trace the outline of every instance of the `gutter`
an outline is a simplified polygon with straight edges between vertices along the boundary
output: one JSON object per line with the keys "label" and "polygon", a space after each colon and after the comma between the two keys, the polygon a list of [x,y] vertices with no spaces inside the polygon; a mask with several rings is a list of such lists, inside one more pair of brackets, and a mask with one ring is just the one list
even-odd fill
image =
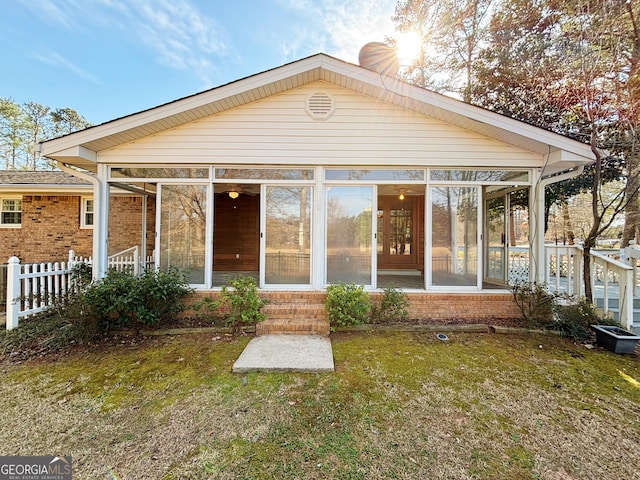
{"label": "gutter", "polygon": [[550,184],[555,183],[569,179],[574,178],[582,174],[584,171],[585,165],[581,164],[574,170],[569,170],[557,175],[546,177],[541,178],[538,183],[536,187],[545,187]]}
{"label": "gutter", "polygon": [[[102,249],[101,236],[99,233],[99,227],[101,219],[99,218],[100,212],[99,208],[94,214],[96,218],[96,222],[94,224],[93,234],[92,255],[93,259],[92,266],[92,277],[95,281],[101,278],[107,273],[101,274],[100,263],[100,253]],[[56,160],[56,163],[62,171],[69,174],[83,179],[89,182],[93,187],[93,196],[94,200],[100,198],[101,184],[98,178],[85,172],[80,171],[72,168],[68,165],[60,161]]]}
{"label": "gutter", "polygon": [[530,280],[536,283],[543,284],[545,280],[545,265],[546,261],[545,254],[544,231],[545,221],[544,217],[545,201],[545,187],[550,184],[577,177],[583,173],[585,166],[580,164],[575,170],[569,170],[557,175],[540,178],[536,184],[533,202],[530,201],[530,210],[537,216],[536,221],[535,235],[531,240],[531,264],[533,268],[531,272]]}
{"label": "gutter", "polygon": [[94,188],[94,195],[96,194],[95,190],[99,183],[98,179],[94,176],[79,170],[74,169],[70,167],[66,164],[56,160],[57,165],[63,172],[80,178],[89,182]]}

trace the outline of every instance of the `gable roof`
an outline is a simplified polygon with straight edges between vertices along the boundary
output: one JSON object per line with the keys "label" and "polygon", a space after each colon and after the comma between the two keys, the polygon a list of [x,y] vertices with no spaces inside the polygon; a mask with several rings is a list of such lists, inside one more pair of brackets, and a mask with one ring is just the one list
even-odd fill
{"label": "gable roof", "polygon": [[184,98],[77,132],[41,143],[41,151],[46,157],[94,171],[98,152],[127,143],[296,88],[322,80],[419,113],[508,144],[542,155],[548,155],[545,175],[591,162],[594,158],[589,146],[569,138],[404,82],[323,54],[318,54]]}

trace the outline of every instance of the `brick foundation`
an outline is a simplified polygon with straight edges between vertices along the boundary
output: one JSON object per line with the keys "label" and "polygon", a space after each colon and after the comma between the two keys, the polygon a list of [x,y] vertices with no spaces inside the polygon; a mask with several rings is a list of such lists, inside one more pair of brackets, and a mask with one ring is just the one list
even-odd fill
{"label": "brick foundation", "polygon": [[[508,319],[519,318],[521,314],[510,293],[426,293],[409,293],[409,318],[433,320],[434,322],[454,320],[471,324],[492,319]],[[316,334],[327,335],[329,331],[329,324],[324,307],[326,292],[277,292],[261,291],[260,296],[269,302],[263,310],[267,317],[266,321],[256,327],[257,334],[282,333],[301,334]],[[215,299],[220,294],[211,291],[197,293],[193,299],[194,303],[204,296]],[[383,293],[371,293],[371,299],[375,302]]]}
{"label": "brick foundation", "polygon": [[[410,303],[409,318],[414,318],[440,320],[447,320],[454,319],[471,321],[481,319],[504,319],[521,318],[521,313],[514,301],[511,293],[428,293],[408,293]],[[379,297],[380,293],[373,293],[372,298]]]}

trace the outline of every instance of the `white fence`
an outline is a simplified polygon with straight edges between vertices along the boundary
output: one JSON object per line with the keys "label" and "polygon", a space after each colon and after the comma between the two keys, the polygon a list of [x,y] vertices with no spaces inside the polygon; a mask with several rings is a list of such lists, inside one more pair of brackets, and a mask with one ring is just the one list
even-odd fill
{"label": "white fence", "polygon": [[[611,300],[617,299],[618,319],[622,326],[631,331],[634,325],[633,310],[634,293],[638,292],[639,279],[638,274],[638,259],[640,259],[640,249],[633,244],[629,247],[621,250],[591,250],[590,254],[591,270],[591,282],[594,292],[602,293],[602,311],[605,315],[609,315],[611,311]],[[580,296],[584,295],[583,256],[583,250],[581,246],[551,245],[545,245],[545,283],[552,291],[571,295]]]}
{"label": "white fence", "polygon": [[[77,290],[78,285],[72,274],[74,266],[79,263],[92,264],[92,259],[76,256],[74,251],[70,249],[68,261],[64,262],[32,264],[20,264],[20,259],[14,256],[9,259],[7,267],[6,324],[6,329],[10,330],[17,327],[21,318],[40,312],[53,304],[62,300],[64,296]],[[109,256],[109,268],[121,271],[128,271],[136,275],[144,268],[153,268],[154,264],[153,255],[141,258],[138,245]]]}

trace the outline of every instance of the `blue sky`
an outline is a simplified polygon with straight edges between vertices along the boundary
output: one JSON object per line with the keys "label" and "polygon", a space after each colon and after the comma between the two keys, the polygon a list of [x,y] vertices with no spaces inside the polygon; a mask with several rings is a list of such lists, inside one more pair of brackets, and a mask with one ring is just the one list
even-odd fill
{"label": "blue sky", "polygon": [[149,108],[320,52],[356,63],[359,49],[368,41],[381,41],[394,34],[392,16],[397,0],[0,0],[0,62],[3,72],[0,76],[0,96],[10,98],[19,103],[35,101],[54,108],[71,107],[96,124]]}

